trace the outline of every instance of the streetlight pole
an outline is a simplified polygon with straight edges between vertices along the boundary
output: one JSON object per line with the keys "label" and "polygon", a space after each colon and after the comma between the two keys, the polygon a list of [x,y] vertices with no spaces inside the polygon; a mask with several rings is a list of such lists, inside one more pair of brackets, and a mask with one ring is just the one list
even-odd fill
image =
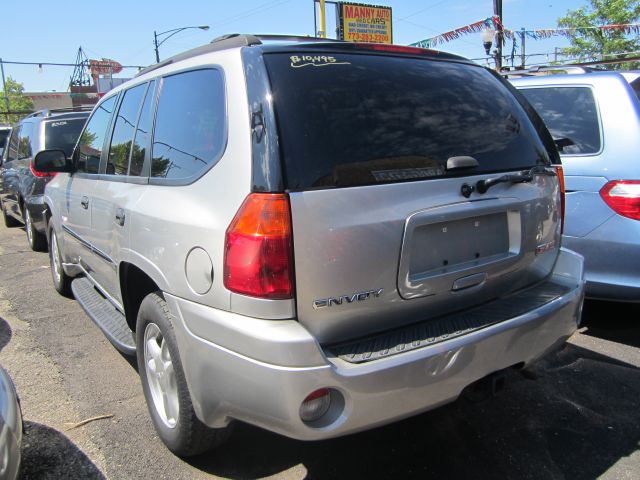
{"label": "streetlight pole", "polygon": [[[167,40],[174,35],[184,30],[190,29],[194,29],[209,30],[210,26],[206,25],[200,26],[190,26],[173,29],[158,33],[154,30],[154,43],[155,49],[156,63],[160,63],[159,50],[159,46],[163,44]],[[159,37],[167,34],[169,34],[167,37],[159,41]]]}
{"label": "streetlight pole", "polygon": [[502,47],[503,43],[502,10],[502,0],[494,0],[494,13],[499,19],[500,23],[497,27],[496,44],[496,56],[495,54],[496,71],[500,72],[502,67]]}

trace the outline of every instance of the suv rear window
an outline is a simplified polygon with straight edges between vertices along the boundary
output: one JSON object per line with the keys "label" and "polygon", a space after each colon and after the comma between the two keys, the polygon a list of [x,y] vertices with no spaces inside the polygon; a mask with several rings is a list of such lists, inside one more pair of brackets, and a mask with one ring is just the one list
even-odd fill
{"label": "suv rear window", "polygon": [[9,135],[10,131],[11,130],[0,130],[0,149],[2,149],[5,147],[6,141]]}
{"label": "suv rear window", "polygon": [[470,174],[469,169],[446,172],[447,159],[456,156],[473,156],[480,166],[471,170],[474,174],[526,168],[548,160],[548,155],[527,115],[512,94],[485,68],[460,63],[367,54],[265,54],[265,60],[270,77],[284,160],[285,180],[289,189],[350,186]]}
{"label": "suv rear window", "polygon": [[86,117],[81,119],[61,120],[53,120],[45,124],[45,149],[62,149],[69,158],[72,153],[79,136],[86,121]]}
{"label": "suv rear window", "polygon": [[558,148],[561,154],[591,154],[599,152],[601,148],[601,140],[599,119],[594,97],[590,87],[570,87],[556,86],[558,87],[524,88],[520,91],[540,114],[551,134],[558,144]]}

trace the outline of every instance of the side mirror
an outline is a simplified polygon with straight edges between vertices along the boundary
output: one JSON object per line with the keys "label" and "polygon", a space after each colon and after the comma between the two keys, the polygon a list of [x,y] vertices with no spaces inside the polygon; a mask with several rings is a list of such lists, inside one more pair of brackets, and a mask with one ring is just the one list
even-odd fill
{"label": "side mirror", "polygon": [[44,150],[37,153],[33,161],[34,169],[39,172],[45,173],[62,172],[71,173],[76,170],[72,159],[66,157],[65,152],[61,150]]}

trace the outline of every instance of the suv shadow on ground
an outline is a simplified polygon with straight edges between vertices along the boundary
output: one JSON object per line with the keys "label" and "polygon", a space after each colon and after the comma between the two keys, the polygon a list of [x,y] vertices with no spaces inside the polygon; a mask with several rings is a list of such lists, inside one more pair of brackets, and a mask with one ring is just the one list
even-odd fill
{"label": "suv shadow on ground", "polygon": [[587,335],[626,345],[633,347],[640,347],[640,304],[608,302],[604,301],[587,300],[585,304],[583,316],[582,327],[587,327],[581,332]]}
{"label": "suv shadow on ground", "polygon": [[306,478],[415,478],[534,478],[543,479],[576,478],[593,479],[607,472],[616,476],[611,469],[637,450],[640,439],[640,412],[636,406],[640,390],[640,369],[630,365],[573,345],[569,346],[536,366],[537,380],[527,380],[515,371],[509,375],[504,394],[478,404],[460,401],[432,412],[372,431],[327,441],[312,443],[297,442],[247,425],[239,425],[230,442],[214,454],[207,454],[190,460],[192,465],[207,472],[230,478],[255,478],[283,472],[301,463],[306,469]]}
{"label": "suv shadow on ground", "polygon": [[44,425],[26,421],[25,426],[25,434],[20,478],[25,479],[54,478],[101,480],[106,478],[92,461],[70,440],[63,434],[54,429]]}

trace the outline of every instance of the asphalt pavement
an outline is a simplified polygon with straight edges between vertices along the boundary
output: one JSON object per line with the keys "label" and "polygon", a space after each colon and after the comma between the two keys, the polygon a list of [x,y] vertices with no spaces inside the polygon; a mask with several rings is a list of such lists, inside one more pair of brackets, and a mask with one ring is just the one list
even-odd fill
{"label": "asphalt pavement", "polygon": [[[148,415],[134,360],[117,353],[75,301],[59,296],[52,287],[47,254],[30,252],[22,228],[0,229],[0,363],[10,372],[21,398],[26,430],[24,441],[22,479],[112,479],[271,478],[286,479],[364,478],[591,479],[640,479],[640,306],[588,301],[581,329],[562,350],[541,361],[525,376],[515,371],[508,374],[505,389],[498,395],[479,402],[463,399],[442,408],[379,429],[333,440],[309,443],[295,441],[246,425],[238,425],[230,441],[218,450],[186,461],[172,455],[156,436]],[[79,427],[77,423],[95,419]]]}

